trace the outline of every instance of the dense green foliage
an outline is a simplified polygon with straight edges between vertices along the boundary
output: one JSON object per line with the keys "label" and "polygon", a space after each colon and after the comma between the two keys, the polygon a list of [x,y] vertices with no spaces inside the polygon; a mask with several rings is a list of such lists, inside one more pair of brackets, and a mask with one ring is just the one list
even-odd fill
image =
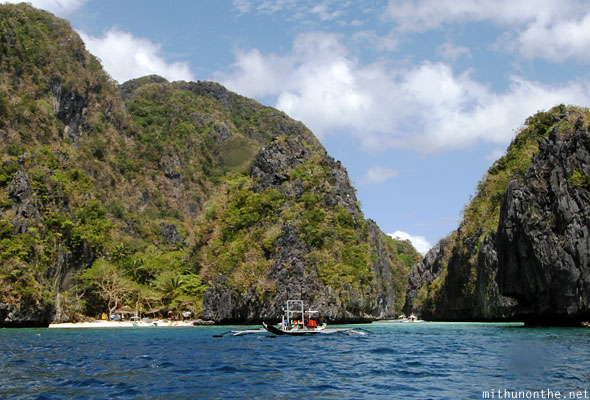
{"label": "dense green foliage", "polygon": [[[374,287],[374,255],[368,242],[367,224],[359,210],[326,203],[325,197],[334,187],[332,172],[325,162],[325,151],[311,132],[279,111],[237,95],[213,83],[166,82],[163,78],[151,76],[137,79],[120,86],[112,81],[66,22],[25,4],[0,6],[0,301],[31,309],[50,304],[61,291],[69,312],[94,315],[113,310],[118,302],[144,311],[161,309],[202,311],[203,292],[223,274],[234,289],[262,294],[276,290],[276,283],[266,279],[285,226],[294,227],[308,248],[308,261],[323,283],[336,289]],[[262,147],[294,140],[313,155],[288,172],[283,186],[258,190],[249,168]],[[409,244],[387,239],[388,255],[395,260],[396,289],[401,299],[410,265],[419,257]]]}
{"label": "dense green foliage", "polygon": [[398,311],[402,310],[406,299],[406,290],[408,286],[408,278],[413,266],[417,264],[423,257],[418,253],[409,240],[403,241],[392,238],[388,236],[385,236],[385,245],[389,254],[391,254],[392,264],[392,275],[395,294],[395,310]]}

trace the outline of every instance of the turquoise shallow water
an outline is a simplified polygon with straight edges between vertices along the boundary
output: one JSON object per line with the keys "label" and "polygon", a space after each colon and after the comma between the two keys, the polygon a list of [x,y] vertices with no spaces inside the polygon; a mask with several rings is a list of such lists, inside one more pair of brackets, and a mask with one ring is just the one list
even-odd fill
{"label": "turquoise shallow water", "polygon": [[590,329],[525,328],[520,326],[496,324],[446,324],[442,323],[396,324],[378,323],[361,327],[370,332],[367,336],[323,335],[311,337],[271,337],[264,335],[215,338],[211,336],[230,329],[225,327],[79,329],[71,330],[32,329],[0,330],[0,399],[238,399],[242,398],[291,399],[311,397],[333,399],[472,399],[490,398],[501,398],[522,392],[525,397],[559,392],[566,396],[571,391],[586,391],[590,399]]}

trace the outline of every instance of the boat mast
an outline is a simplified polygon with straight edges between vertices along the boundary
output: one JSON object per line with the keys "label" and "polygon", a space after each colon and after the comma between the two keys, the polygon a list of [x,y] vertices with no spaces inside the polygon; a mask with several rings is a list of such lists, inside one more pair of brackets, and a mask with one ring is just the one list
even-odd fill
{"label": "boat mast", "polygon": [[291,324],[293,320],[293,314],[297,313],[301,313],[301,321],[304,326],[304,321],[305,317],[304,312],[304,308],[303,301],[301,300],[287,300],[287,306],[286,311],[288,323]]}

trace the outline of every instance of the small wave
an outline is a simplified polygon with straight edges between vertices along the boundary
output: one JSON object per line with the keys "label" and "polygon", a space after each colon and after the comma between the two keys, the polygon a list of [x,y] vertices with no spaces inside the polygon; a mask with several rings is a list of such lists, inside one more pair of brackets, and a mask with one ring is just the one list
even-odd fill
{"label": "small wave", "polygon": [[173,373],[183,375],[190,374],[194,372],[192,369],[188,369],[188,368],[186,369],[178,369],[172,370]]}
{"label": "small wave", "polygon": [[166,361],[156,365],[158,366],[156,367],[160,368],[177,367],[177,365],[171,362]]}
{"label": "small wave", "polygon": [[141,394],[142,393],[133,388],[126,388],[128,389],[121,390],[116,392],[116,394],[112,394],[108,397],[115,398],[129,398],[127,397],[135,398]]}
{"label": "small wave", "polygon": [[584,382],[584,378],[583,380],[581,377],[570,375],[560,372],[553,375],[556,376],[554,377],[561,379],[569,381],[573,381]]}
{"label": "small wave", "polygon": [[396,393],[405,392],[419,392],[420,389],[409,384],[401,384],[393,382],[387,384],[374,383],[371,387],[373,389],[385,390],[391,392],[395,391]]}
{"label": "small wave", "polygon": [[62,383],[62,386],[71,387],[99,387],[103,386],[107,383],[106,382],[95,378],[87,378],[83,379],[71,379],[67,380]]}
{"label": "small wave", "polygon": [[425,365],[422,362],[418,361],[409,361],[403,364],[406,366],[411,367],[421,367]]}
{"label": "small wave", "polygon": [[396,370],[392,373],[398,376],[405,377],[412,377],[416,378],[423,377],[429,377],[436,376],[440,375],[436,373],[432,373],[422,370],[416,371],[410,370],[403,369],[399,370]]}
{"label": "small wave", "polygon": [[394,375],[395,373],[393,370],[389,369],[371,369],[370,371],[372,375],[379,376],[390,375]]}
{"label": "small wave", "polygon": [[336,390],[341,389],[340,387],[328,384],[318,384],[320,385],[315,385],[310,387],[311,390],[312,388],[312,391],[317,391]]}
{"label": "small wave", "polygon": [[230,373],[234,373],[238,371],[239,370],[234,367],[228,366],[224,366],[217,368],[217,371],[222,372]]}
{"label": "small wave", "polygon": [[387,347],[377,347],[379,348],[371,349],[370,352],[372,354],[396,354],[398,353],[395,349]]}

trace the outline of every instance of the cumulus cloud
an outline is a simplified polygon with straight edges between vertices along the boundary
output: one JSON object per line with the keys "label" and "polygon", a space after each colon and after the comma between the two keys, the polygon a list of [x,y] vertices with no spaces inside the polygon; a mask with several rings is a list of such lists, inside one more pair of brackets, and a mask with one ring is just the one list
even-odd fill
{"label": "cumulus cloud", "polygon": [[512,30],[505,37],[503,41],[507,48],[529,59],[538,58],[559,62],[572,58],[590,62],[590,55],[587,50],[590,43],[590,12],[585,1],[577,0],[499,0],[492,2],[484,0],[421,0],[417,1],[401,0],[390,0],[384,16],[396,22],[399,32],[422,32],[438,28],[445,24],[453,23],[489,21],[499,25],[508,27]]}
{"label": "cumulus cloud", "polygon": [[469,71],[457,74],[445,63],[426,62],[407,68],[392,67],[380,62],[361,64],[341,43],[340,36],[324,33],[305,33],[296,38],[291,52],[285,55],[265,54],[256,49],[237,52],[235,62],[229,72],[217,74],[216,78],[230,89],[248,96],[273,98],[276,107],[309,126],[319,137],[344,131],[356,136],[366,150],[376,151],[391,148],[409,148],[424,152],[463,148],[482,143],[507,144],[513,136],[513,130],[519,127],[529,115],[561,103],[586,105],[590,103],[590,85],[586,82],[569,82],[558,85],[547,85],[514,75],[509,78],[509,87],[502,92],[495,92],[489,86],[475,80]]}
{"label": "cumulus cloud", "polygon": [[541,58],[552,61],[562,62],[570,58],[575,58],[585,61],[590,61],[590,53],[587,51],[590,46],[590,13],[586,13],[581,19],[556,20],[550,19],[540,19],[531,24],[519,34],[516,42],[513,42],[513,49],[518,51],[525,57],[530,59],[535,58]]}
{"label": "cumulus cloud", "polygon": [[393,233],[388,235],[392,237],[392,238],[400,240],[409,240],[417,251],[423,255],[424,255],[432,248],[432,244],[423,236],[415,236],[405,232],[398,230]]}
{"label": "cumulus cloud", "polygon": [[[34,7],[46,10],[51,12],[59,16],[66,16],[83,5],[87,0],[30,0],[26,2],[31,3]],[[18,3],[22,2],[22,0],[5,0],[4,3]]]}
{"label": "cumulus cloud", "polygon": [[178,80],[195,80],[187,62],[167,62],[162,54],[161,46],[152,42],[148,39],[136,37],[130,33],[111,28],[101,37],[91,36],[83,32],[78,31],[90,52],[100,58],[105,69],[114,79],[120,82],[124,82],[130,79],[152,74],[160,75],[171,81]]}
{"label": "cumulus cloud", "polygon": [[507,90],[501,93],[494,92],[488,87],[473,80],[469,74],[454,75],[450,67],[443,64],[425,64],[410,72],[403,83],[403,94],[410,96],[416,104],[417,109],[411,114],[423,127],[423,132],[415,132],[411,136],[390,138],[393,145],[428,150],[460,148],[482,142],[505,144],[513,137],[513,129],[518,128],[528,116],[539,110],[547,109],[560,103],[573,104],[590,104],[590,97],[588,93],[588,83],[571,82],[561,85],[546,85],[517,76],[510,77],[510,84]]}
{"label": "cumulus cloud", "polygon": [[378,166],[376,167],[372,167],[368,169],[366,174],[361,178],[360,177],[359,183],[362,185],[379,184],[394,178],[399,175],[399,171],[395,169],[387,168]]}
{"label": "cumulus cloud", "polygon": [[274,54],[264,55],[256,49],[236,53],[236,60],[229,74],[218,74],[216,78],[229,88],[252,97],[275,96],[276,106],[296,118],[302,120],[320,136],[330,128],[347,126],[351,124],[351,114],[365,115],[373,100],[364,91],[362,84],[355,75],[356,60],[350,58],[347,50],[339,41],[337,35],[322,33],[308,33],[297,36],[291,54],[284,56]]}
{"label": "cumulus cloud", "polygon": [[400,31],[417,31],[422,32],[437,28],[446,23],[478,21],[491,21],[502,24],[521,24],[529,22],[545,15],[559,18],[576,8],[576,0],[537,0],[533,2],[526,0],[497,0],[492,2],[484,0],[390,0],[385,15],[397,23]]}

